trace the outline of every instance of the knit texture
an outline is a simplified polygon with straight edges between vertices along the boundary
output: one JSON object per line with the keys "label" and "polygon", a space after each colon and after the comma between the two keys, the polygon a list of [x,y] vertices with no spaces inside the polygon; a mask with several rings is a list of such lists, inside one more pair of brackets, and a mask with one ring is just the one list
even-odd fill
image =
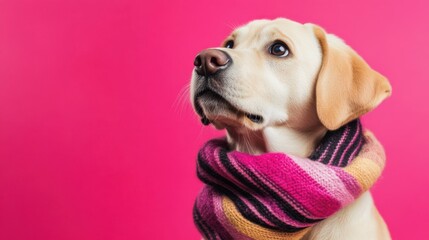
{"label": "knit texture", "polygon": [[282,153],[265,153],[257,156],[229,150],[225,139],[215,139],[207,142],[198,154],[197,169],[197,174],[200,180],[206,184],[196,200],[194,207],[194,222],[205,239],[300,239],[315,224],[325,219],[340,209],[352,202],[374,184],[384,168],[385,157],[383,148],[369,131],[363,132],[359,120],[355,120],[337,130],[328,132],[321,141],[319,145],[309,158],[302,158]]}

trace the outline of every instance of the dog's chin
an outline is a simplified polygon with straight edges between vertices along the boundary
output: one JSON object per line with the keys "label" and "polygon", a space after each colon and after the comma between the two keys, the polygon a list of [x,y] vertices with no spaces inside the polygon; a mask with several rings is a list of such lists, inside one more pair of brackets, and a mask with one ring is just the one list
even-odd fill
{"label": "dog's chin", "polygon": [[223,96],[211,90],[206,90],[196,96],[194,101],[196,110],[198,114],[202,119],[203,124],[207,125],[210,123],[214,125],[217,129],[230,128],[240,128],[245,127],[253,130],[257,130],[262,128],[262,124],[263,117],[259,115],[248,113],[242,110],[235,106],[230,102],[226,100]]}

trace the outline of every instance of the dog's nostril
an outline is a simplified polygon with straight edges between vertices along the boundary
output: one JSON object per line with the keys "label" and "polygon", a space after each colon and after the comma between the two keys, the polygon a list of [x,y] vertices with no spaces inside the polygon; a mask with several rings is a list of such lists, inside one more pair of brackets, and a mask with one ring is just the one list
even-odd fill
{"label": "dog's nostril", "polygon": [[210,58],[210,62],[213,66],[220,67],[225,66],[229,61],[229,59],[227,58],[222,58],[218,56],[214,56]]}
{"label": "dog's nostril", "polygon": [[216,57],[212,57],[210,60],[210,64],[211,63],[215,66],[221,66],[224,64],[220,64],[217,58]]}
{"label": "dog's nostril", "polygon": [[201,57],[199,56],[197,56],[194,61],[194,66],[199,67],[201,67],[202,63]]}

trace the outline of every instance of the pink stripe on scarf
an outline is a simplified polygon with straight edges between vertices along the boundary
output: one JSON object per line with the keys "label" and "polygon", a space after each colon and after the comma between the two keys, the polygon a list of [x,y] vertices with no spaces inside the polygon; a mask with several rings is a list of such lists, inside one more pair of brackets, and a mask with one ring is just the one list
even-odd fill
{"label": "pink stripe on scarf", "polygon": [[[298,165],[304,170],[310,174],[315,181],[319,184],[324,187],[329,194],[334,197],[340,202],[343,207],[353,201],[355,196],[348,190],[348,186],[345,184],[350,184],[350,180],[351,176],[347,175],[338,175],[335,169],[337,167],[328,167],[321,163],[312,161],[307,159],[291,156],[294,161]],[[326,181],[326,179],[330,179],[330,181]]]}
{"label": "pink stripe on scarf", "polygon": [[[324,218],[339,209],[342,204],[333,196],[305,171],[298,166],[292,159],[285,155],[273,153],[260,155],[256,158],[239,152],[233,152],[229,155],[236,156],[235,159],[239,159],[245,166],[256,169],[283,189],[288,190],[289,195],[295,199],[316,218]],[[297,189],[307,189],[304,191]]]}

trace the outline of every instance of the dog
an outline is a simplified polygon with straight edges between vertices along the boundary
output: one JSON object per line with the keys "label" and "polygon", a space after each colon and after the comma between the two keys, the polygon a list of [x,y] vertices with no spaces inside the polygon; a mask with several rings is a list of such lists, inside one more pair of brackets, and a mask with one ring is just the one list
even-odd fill
{"label": "dog", "polygon": [[[302,157],[309,157],[328,130],[334,130],[372,110],[391,94],[391,86],[386,78],[372,69],[355,51],[336,36],[328,33],[318,25],[308,23],[304,24],[280,18],[273,20],[256,20],[236,29],[226,39],[220,48],[210,48],[199,53],[195,59],[190,92],[193,107],[205,125],[212,124],[218,129],[226,129],[228,142],[231,149],[252,154],[259,154],[267,152],[282,152]],[[306,240],[312,239],[349,240],[390,239],[388,228],[374,205],[370,192],[366,192],[354,202],[316,225],[302,238]]]}

